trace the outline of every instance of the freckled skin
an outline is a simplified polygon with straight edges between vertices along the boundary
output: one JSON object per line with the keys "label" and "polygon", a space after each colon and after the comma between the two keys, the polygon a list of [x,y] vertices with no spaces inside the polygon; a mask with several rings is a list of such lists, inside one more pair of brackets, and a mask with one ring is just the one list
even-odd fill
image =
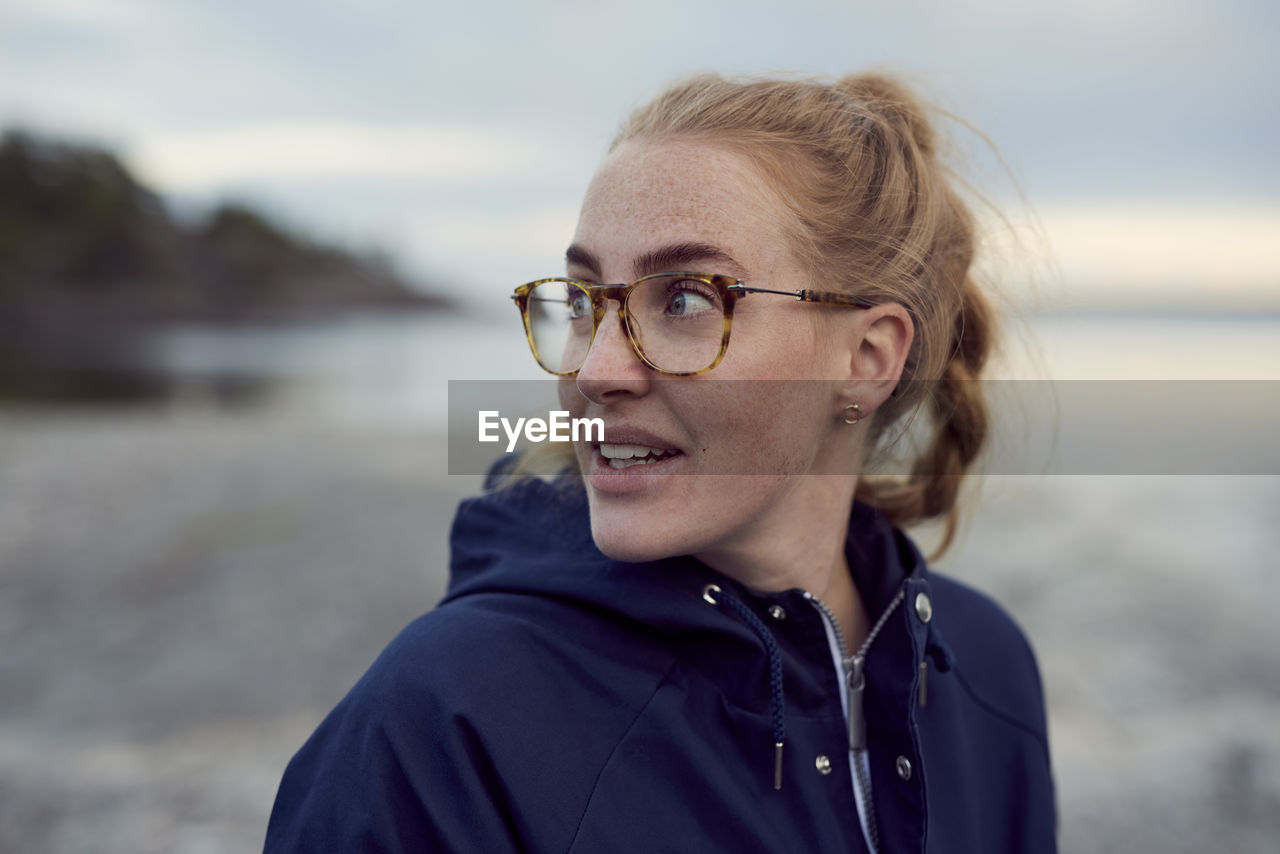
{"label": "freckled skin", "polygon": [[[561,403],[573,415],[641,427],[684,451],[678,474],[649,477],[641,491],[623,495],[606,494],[586,479],[594,540],[604,553],[634,562],[687,553],[757,589],[805,588],[837,600],[834,604],[847,613],[857,596],[849,587],[842,547],[867,425],[849,426],[842,419],[843,405],[855,399],[868,416],[893,386],[866,380],[900,368],[910,337],[910,322],[895,307],[861,311],[819,307],[777,295],[753,294],[738,301],[728,351],[719,366],[705,375],[666,377],[647,368],[630,348],[612,302],[580,373],[559,383]],[[586,193],[574,242],[600,259],[603,282],[624,283],[639,277],[632,262],[644,253],[677,243],[707,243],[729,254],[741,267],[709,260],[694,271],[740,277],[750,285],[782,290],[818,287],[794,257],[783,235],[789,213],[750,161],[739,154],[701,141],[628,141],[604,160]],[[591,445],[576,447],[585,472],[595,452]],[[591,271],[570,266],[568,275],[595,280]],[[856,636],[862,608],[846,624]]]}

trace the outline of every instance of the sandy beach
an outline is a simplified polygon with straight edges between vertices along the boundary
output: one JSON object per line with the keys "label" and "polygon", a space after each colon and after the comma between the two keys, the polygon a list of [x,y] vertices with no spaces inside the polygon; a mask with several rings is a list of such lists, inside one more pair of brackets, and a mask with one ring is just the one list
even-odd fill
{"label": "sandy beach", "polygon": [[[0,417],[0,850],[41,852],[226,852],[259,850],[275,788],[287,759],[395,632],[438,600],[446,582],[448,531],[457,500],[479,488],[478,476],[449,476],[442,436],[418,425],[185,411],[7,411]],[[981,509],[939,567],[988,591],[1011,610],[1037,647],[1048,693],[1064,852],[1272,852],[1280,841],[1280,629],[1270,609],[1280,598],[1280,476],[1010,476],[984,478]]]}

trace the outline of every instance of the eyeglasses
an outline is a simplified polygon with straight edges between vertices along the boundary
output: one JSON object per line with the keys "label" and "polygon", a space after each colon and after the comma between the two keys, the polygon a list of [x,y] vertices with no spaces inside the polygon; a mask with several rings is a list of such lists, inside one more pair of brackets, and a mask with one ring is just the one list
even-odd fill
{"label": "eyeglasses", "polygon": [[598,285],[571,278],[540,279],[518,287],[512,297],[521,313],[529,345],[540,366],[554,375],[567,376],[577,373],[584,363],[596,333],[606,314],[606,300],[617,300],[619,317],[635,354],[649,367],[662,374],[681,376],[701,374],[716,368],[727,349],[736,301],[752,293],[787,295],[799,301],[869,308],[875,304],[866,299],[838,293],[809,290],[785,291],[749,287],[741,280],[725,276],[685,272],[665,272],[645,276],[628,285]]}

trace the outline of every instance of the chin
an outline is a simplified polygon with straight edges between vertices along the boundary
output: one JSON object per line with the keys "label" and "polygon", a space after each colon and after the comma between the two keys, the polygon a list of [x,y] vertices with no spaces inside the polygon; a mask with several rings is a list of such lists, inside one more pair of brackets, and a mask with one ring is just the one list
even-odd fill
{"label": "chin", "polygon": [[641,563],[661,559],[688,551],[655,540],[653,536],[647,536],[644,530],[633,524],[624,529],[612,526],[606,528],[602,525],[596,525],[593,518],[592,536],[597,548],[608,557],[614,560],[631,563]]}
{"label": "chin", "polygon": [[697,548],[693,531],[684,536],[677,530],[673,530],[671,516],[664,514],[656,518],[647,518],[648,514],[622,511],[618,508],[603,509],[591,501],[591,533],[596,547],[609,558],[627,563],[641,563],[689,553]]}

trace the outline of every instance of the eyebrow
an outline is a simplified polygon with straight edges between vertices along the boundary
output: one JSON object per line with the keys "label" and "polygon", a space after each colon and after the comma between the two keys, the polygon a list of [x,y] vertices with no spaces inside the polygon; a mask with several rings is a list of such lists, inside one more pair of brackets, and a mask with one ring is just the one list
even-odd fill
{"label": "eyebrow", "polygon": [[601,267],[595,256],[586,249],[574,244],[569,247],[566,252],[566,265],[583,267],[592,272],[597,278],[601,277]]}
{"label": "eyebrow", "polygon": [[[687,242],[671,245],[647,252],[637,257],[633,264],[633,273],[638,277],[660,272],[679,271],[702,262],[713,261],[725,268],[736,277],[743,277],[745,273],[741,265],[725,251],[709,244],[694,242]],[[583,267],[592,272],[598,279],[601,275],[601,267],[597,258],[588,250],[575,244],[566,251],[566,263]],[[706,272],[694,270],[690,272]]]}

